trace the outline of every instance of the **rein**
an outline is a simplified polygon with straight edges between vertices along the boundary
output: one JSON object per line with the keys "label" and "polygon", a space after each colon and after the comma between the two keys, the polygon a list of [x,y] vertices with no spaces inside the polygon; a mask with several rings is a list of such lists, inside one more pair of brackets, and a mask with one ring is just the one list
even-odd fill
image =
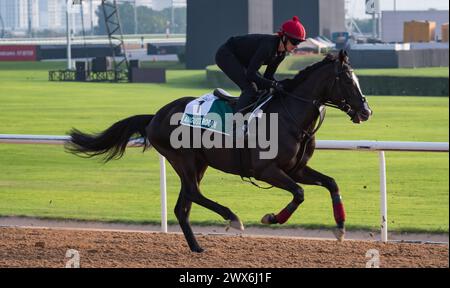
{"label": "rein", "polygon": [[[310,137],[313,137],[320,128],[324,120],[326,115],[326,111],[324,106],[328,106],[330,105],[322,104],[316,100],[309,100],[286,91],[282,91],[281,93],[288,96],[300,101],[310,104],[311,104],[318,110],[319,114],[319,122],[316,128],[310,133],[305,130],[301,131],[306,135]],[[281,97],[281,101],[283,108],[287,114],[295,124],[297,126],[298,130],[302,130],[302,128],[298,126],[295,116],[292,115],[289,110],[286,106],[282,98]]]}
{"label": "rein", "polygon": [[[309,143],[320,128],[324,120],[326,115],[326,111],[325,106],[329,105],[320,104],[320,102],[316,100],[312,101],[298,96],[289,92],[283,91],[282,93],[295,99],[304,102],[314,105],[319,112],[319,122],[318,124],[311,133],[306,130],[303,130],[303,134],[301,137],[302,141],[306,136],[306,140],[303,146],[303,150],[301,156],[293,167],[289,170],[287,174],[291,174],[292,172],[297,170],[301,164],[305,154]],[[289,111],[285,105],[283,100],[281,100],[284,109],[287,113],[294,123],[297,123],[295,118]],[[296,125],[298,129],[298,125],[296,124]],[[297,130],[301,130],[301,128]]]}
{"label": "rein", "polygon": [[[338,109],[346,113],[350,113],[352,109],[351,108],[345,101],[345,99],[343,99],[341,103],[339,105],[335,104],[330,101],[325,101],[324,105],[334,108]],[[340,79],[340,75],[343,73],[349,72],[353,72],[354,71],[349,69],[345,70],[341,69],[340,72],[336,61],[334,64],[335,76],[335,78],[331,86],[330,90],[330,94],[332,94],[334,90],[334,88],[336,84]]]}
{"label": "rein", "polygon": [[[321,101],[315,100],[309,100],[289,92],[285,91],[279,91],[278,93],[288,96],[296,100],[301,101],[305,103],[311,104],[318,110],[319,114],[319,121],[317,125],[311,133],[304,129],[298,125],[295,117],[289,110],[286,106],[282,96],[280,101],[286,113],[295,125],[299,131],[303,130],[300,139],[302,140],[306,138],[301,156],[296,163],[293,168],[290,169],[287,174],[291,174],[292,172],[297,170],[301,164],[307,149],[309,143],[313,138],[317,132],[320,128],[324,120],[326,115],[326,111],[325,106],[335,108],[343,111],[349,115],[353,111],[350,106],[346,103],[345,98],[339,105],[335,104],[328,100],[322,103]],[[353,70],[339,70],[337,63],[335,61],[335,78],[332,85],[331,84],[330,93],[333,93],[335,85],[339,80],[342,73],[348,72]],[[261,187],[250,178],[252,177],[245,177],[249,179],[248,180],[241,176],[242,180],[251,184],[261,189],[270,189],[274,186],[266,187]]]}
{"label": "rein", "polygon": [[[310,140],[319,129],[325,117],[325,110],[323,106],[319,105],[317,101],[311,101],[307,99],[305,99],[294,94],[284,91],[280,93],[293,97],[298,100],[308,103],[312,104],[318,109],[320,117],[320,120],[318,126],[314,129],[312,133],[308,133],[305,129],[302,133],[307,136]],[[273,186],[262,187],[251,179],[251,177],[247,177],[241,176],[241,180],[261,189],[267,190],[273,188]],[[282,97],[281,101],[283,108],[285,111],[293,121],[299,130],[301,130],[301,129],[297,124],[297,122],[295,118],[290,112],[285,105],[285,104]],[[306,150],[304,150],[303,154],[304,154]],[[241,162],[242,164],[242,159]]]}
{"label": "rein", "polygon": [[[281,91],[281,93],[288,96],[292,98],[306,103],[313,104],[319,111],[321,118],[318,127],[311,134],[312,137],[317,131],[320,127],[324,119],[325,115],[322,116],[321,112],[323,108],[320,107],[325,106],[338,109],[348,114],[352,110],[350,106],[345,102],[345,98],[340,104],[335,104],[328,100],[322,103],[317,100],[309,100],[289,92],[285,91]],[[335,77],[333,82],[330,88],[330,94],[333,93],[335,85],[339,81],[341,73],[351,72],[354,70],[342,70],[344,69],[339,70],[337,62],[334,62]],[[298,126],[295,118],[290,112],[285,105],[283,101],[281,101],[284,109],[288,115],[293,121],[297,126],[298,130],[302,130]]]}
{"label": "rein", "polygon": [[[313,101],[303,98],[291,93],[284,91],[281,92],[286,95],[294,98],[297,100],[305,102],[315,106],[319,113],[319,122],[315,129],[310,133],[306,130],[303,130],[303,134],[302,139],[306,136],[307,137],[302,154],[300,159],[289,173],[296,169],[303,158],[306,151],[307,144],[311,141],[316,133],[320,128],[324,120],[326,115],[326,111],[325,107],[315,100]],[[265,190],[273,188],[273,186],[263,187],[256,183],[249,177],[245,177],[241,176],[242,181],[250,183],[256,187],[260,188]],[[281,101],[283,108],[299,129],[297,130],[302,130],[298,125],[294,116],[290,112],[285,105],[282,97]]]}
{"label": "rein", "polygon": [[[348,114],[352,111],[350,106],[343,100],[340,105],[335,104],[329,101],[321,102],[317,100],[309,100],[298,96],[292,93],[284,91],[282,93],[297,100],[312,104],[319,110],[319,122],[315,129],[310,133],[306,130],[302,130],[303,134],[301,138],[302,139],[306,138],[301,156],[296,163],[287,173],[290,174],[298,169],[301,164],[307,149],[309,143],[313,138],[316,133],[320,128],[324,120],[326,115],[326,111],[325,106],[335,108],[343,111]],[[335,78],[332,84],[330,89],[330,93],[333,93],[335,85],[340,78],[340,74],[345,73],[346,70],[339,71],[337,63],[335,61]],[[291,114],[287,108],[282,100],[282,104],[284,109],[292,120],[296,123],[295,117]]]}

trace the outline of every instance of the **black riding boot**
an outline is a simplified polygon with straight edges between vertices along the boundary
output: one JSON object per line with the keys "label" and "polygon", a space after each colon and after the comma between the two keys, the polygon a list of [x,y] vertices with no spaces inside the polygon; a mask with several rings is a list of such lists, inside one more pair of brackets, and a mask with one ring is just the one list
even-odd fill
{"label": "black riding boot", "polygon": [[254,87],[250,87],[244,90],[243,90],[235,107],[235,113],[239,112],[239,111],[248,106],[253,102],[256,100],[257,90],[256,86]]}

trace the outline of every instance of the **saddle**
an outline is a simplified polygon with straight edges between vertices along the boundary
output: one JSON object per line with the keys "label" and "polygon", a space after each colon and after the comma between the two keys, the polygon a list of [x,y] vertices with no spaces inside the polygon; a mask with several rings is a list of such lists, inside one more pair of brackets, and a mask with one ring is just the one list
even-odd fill
{"label": "saddle", "polygon": [[[250,183],[260,188],[265,189],[269,189],[273,187],[261,187],[253,181],[252,181],[250,177],[254,177],[253,167],[251,167],[251,154],[247,148],[243,149],[236,149],[236,156],[239,160],[240,166],[240,175],[242,180]],[[258,96],[256,101],[252,103],[248,106],[244,108],[241,112],[251,111],[252,115],[256,116],[255,111],[259,109],[261,111],[262,107],[266,105],[270,101],[272,97],[270,91],[261,91]],[[217,88],[213,91],[213,95],[227,102],[232,107],[236,104],[239,98],[232,95],[223,89]],[[236,137],[244,137],[245,145],[246,148],[248,144],[247,124],[243,127],[236,127],[234,123],[233,128],[233,133],[235,133]],[[241,129],[241,136],[237,136],[237,131]]]}
{"label": "saddle", "polygon": [[217,88],[213,91],[213,95],[221,99],[226,101],[231,105],[237,104],[239,97],[237,97],[233,96],[223,89],[221,88]]}
{"label": "saddle", "polygon": [[[234,110],[234,106],[238,103],[239,97],[234,96],[229,93],[225,90],[221,88],[217,88],[213,91],[213,95],[219,98],[220,99],[226,101]],[[259,92],[257,96],[257,100],[253,102],[249,105],[241,110],[241,112],[253,112],[256,107],[260,104],[264,102],[271,96],[270,91],[264,91],[264,90]]]}

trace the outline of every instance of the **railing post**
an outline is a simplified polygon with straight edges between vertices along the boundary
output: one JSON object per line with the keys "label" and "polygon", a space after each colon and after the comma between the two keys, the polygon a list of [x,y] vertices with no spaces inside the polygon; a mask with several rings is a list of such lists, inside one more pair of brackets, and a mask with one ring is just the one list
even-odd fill
{"label": "railing post", "polygon": [[161,155],[159,155],[160,165],[160,183],[161,205],[161,230],[164,234],[168,232],[167,223],[167,199],[166,178],[166,173],[165,158]]}
{"label": "railing post", "polygon": [[386,177],[386,173],[385,152],[383,151],[379,151],[379,158],[380,180],[380,201],[381,223],[381,241],[383,242],[387,242],[388,240],[388,235],[387,210],[387,196]]}

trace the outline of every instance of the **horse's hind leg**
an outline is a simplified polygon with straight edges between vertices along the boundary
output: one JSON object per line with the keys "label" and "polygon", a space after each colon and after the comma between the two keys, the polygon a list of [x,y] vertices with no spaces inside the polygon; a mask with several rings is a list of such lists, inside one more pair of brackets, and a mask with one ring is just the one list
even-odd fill
{"label": "horse's hind leg", "polygon": [[197,204],[215,212],[221,216],[226,220],[230,220],[231,227],[241,230],[244,230],[241,222],[239,219],[229,208],[219,204],[205,197],[201,192],[199,186],[205,172],[207,165],[203,163],[198,159],[194,161],[188,161],[190,160],[183,161],[183,164],[179,164],[173,165],[176,170],[181,172],[179,173],[182,183],[182,185],[186,185],[186,189],[183,191],[186,198],[187,199]]}
{"label": "horse's hind leg", "polygon": [[339,188],[334,179],[319,172],[307,166],[299,171],[296,176],[294,180],[300,183],[311,185],[316,185],[325,187],[329,190],[332,201],[335,221],[337,225],[337,229],[333,231],[336,237],[339,241],[343,240],[345,232],[344,223],[345,225],[345,212],[341,197],[340,195]]}
{"label": "horse's hind leg", "polygon": [[204,251],[197,242],[189,223],[189,218],[192,202],[188,200],[184,197],[184,193],[181,191],[175,207],[174,211],[177,218],[186,240],[191,251],[196,252],[202,252]]}
{"label": "horse's hind leg", "polygon": [[182,186],[177,204],[175,208],[175,213],[191,250],[195,252],[202,252],[203,250],[199,245],[196,240],[189,222],[189,214],[192,202],[202,206],[215,212],[222,216],[226,220],[230,220],[230,225],[234,228],[243,230],[243,226],[242,223],[236,215],[228,208],[210,200],[201,194],[199,187],[199,184],[207,167],[207,165],[198,160],[189,161],[187,156],[184,161],[170,162],[181,179]]}
{"label": "horse's hind leg", "polygon": [[193,202],[215,212],[221,216],[225,220],[229,220],[230,227],[234,228],[238,230],[243,231],[244,227],[241,221],[236,214],[233,213],[229,208],[219,204],[205,197],[200,191],[198,187],[194,188],[195,189],[190,189],[186,197]]}

